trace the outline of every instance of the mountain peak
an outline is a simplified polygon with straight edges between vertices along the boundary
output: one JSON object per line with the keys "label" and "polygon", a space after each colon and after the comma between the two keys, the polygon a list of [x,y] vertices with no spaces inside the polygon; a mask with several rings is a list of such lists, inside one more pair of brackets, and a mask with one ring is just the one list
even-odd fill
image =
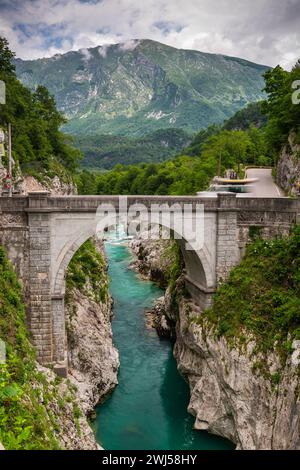
{"label": "mountain peak", "polygon": [[45,85],[55,97],[58,107],[70,120],[66,127],[68,131],[74,133],[139,135],[163,128],[182,128],[191,133],[214,123],[221,123],[250,102],[259,101],[263,96],[262,90],[264,83],[262,75],[267,68],[242,59],[175,48],[149,39],[131,39],[117,44],[104,45],[72,52],[50,58],[31,61],[16,60],[16,68],[17,74],[22,82],[33,89],[39,84]]}

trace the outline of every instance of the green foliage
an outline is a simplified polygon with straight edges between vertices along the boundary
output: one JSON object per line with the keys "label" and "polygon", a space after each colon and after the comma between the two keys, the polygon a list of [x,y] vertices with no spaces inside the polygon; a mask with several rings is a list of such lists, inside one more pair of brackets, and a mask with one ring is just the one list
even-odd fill
{"label": "green foliage", "polygon": [[272,150],[279,151],[282,145],[286,144],[288,137],[291,132],[295,133],[300,143],[300,105],[293,104],[292,99],[292,95],[295,90],[291,87],[294,81],[300,80],[300,62],[298,62],[291,72],[287,72],[279,66],[265,73],[265,80],[266,84],[265,88],[268,98],[264,104],[263,109],[268,117],[268,123],[266,131],[267,141]]}
{"label": "green foliage", "polygon": [[194,156],[198,156],[202,153],[204,145],[209,139],[211,137],[215,135],[218,135],[221,130],[222,130],[221,126],[214,125],[210,125],[207,129],[203,130],[201,130],[197,133],[189,146],[185,149],[185,153],[188,155]]}
{"label": "green foliage", "polygon": [[[239,266],[233,269],[227,282],[222,285],[215,296],[213,307],[205,312],[199,321],[208,321],[214,325],[218,336],[224,335],[231,340],[238,340],[244,336],[245,330],[253,334],[257,339],[257,344],[259,349],[266,352],[273,349],[279,352],[283,360],[291,351],[291,340],[300,338],[300,226],[297,226],[289,237],[266,241],[258,239],[248,246],[246,254]],[[274,381],[278,379],[274,376]]]}
{"label": "green foliage", "polygon": [[0,338],[5,341],[6,349],[6,364],[0,364],[0,440],[6,449],[55,449],[59,447],[51,429],[52,422],[40,397],[51,400],[54,393],[49,390],[45,377],[36,370],[34,350],[30,343],[26,326],[25,312],[22,300],[21,287],[18,282],[15,274],[5,255],[3,248],[0,245]]}
{"label": "green foliage", "polygon": [[81,136],[76,137],[75,141],[76,145],[85,156],[81,166],[86,168],[95,169],[99,168],[109,170],[119,163],[126,165],[135,164],[142,162],[157,162],[166,160],[178,153],[189,143],[191,139],[190,135],[180,129],[162,129],[139,138],[120,136],[107,135]]}
{"label": "green foliage", "polygon": [[[140,194],[149,195],[153,194],[162,195],[192,195],[207,188],[212,178],[218,173],[219,165],[222,174],[228,168],[234,168],[238,170],[240,165],[253,164],[260,164],[263,158],[270,164],[268,157],[264,156],[265,146],[264,137],[258,129],[252,127],[247,131],[229,131],[214,127],[204,132],[200,132],[186,150],[187,155],[178,157],[172,160],[156,164],[152,163],[126,166],[117,164],[112,171],[92,175],[85,171],[78,174],[76,180],[80,193],[85,194],[89,192],[101,194]],[[197,151],[201,152],[196,156],[188,156],[195,155]]]}
{"label": "green foliage", "polygon": [[14,73],[15,69],[15,67],[12,62],[12,61],[15,56],[15,54],[9,49],[9,45],[7,40],[6,39],[6,38],[0,36],[0,72],[4,72],[9,74]]}
{"label": "green foliage", "polygon": [[165,250],[163,256],[168,260],[166,273],[164,275],[166,281],[169,287],[173,290],[176,282],[180,275],[181,275],[184,264],[180,248],[178,242],[174,241],[171,241]]}
{"label": "green foliage", "polygon": [[225,122],[223,127],[227,130],[246,130],[250,128],[248,127],[255,126],[256,128],[260,128],[265,126],[267,122],[267,117],[263,114],[262,109],[262,102],[258,102],[254,103],[251,103],[226,121]]}
{"label": "green foliage", "polygon": [[108,280],[106,270],[106,263],[102,256],[96,248],[94,242],[91,240],[87,240],[78,250],[74,255],[69,265],[66,279],[69,295],[75,287],[83,292],[83,293],[94,301],[98,303],[107,301],[108,295]]}
{"label": "green foliage", "polygon": [[89,49],[90,57],[88,61],[80,51],[41,60],[28,61],[16,60],[16,67],[18,75],[25,85],[34,88],[36,83],[46,86],[55,97],[60,109],[72,118],[63,128],[74,135],[101,135],[142,136],[160,129],[173,128],[182,128],[190,134],[215,123],[221,123],[247,104],[262,99],[263,80],[262,75],[268,68],[239,59],[187,50],[180,50],[149,40],[140,40],[132,50],[125,50],[117,45],[107,46],[105,56],[101,55],[98,47]]}
{"label": "green foliage", "polygon": [[5,39],[0,38],[0,79],[6,83],[6,105],[0,105],[0,127],[6,128],[8,123],[12,123],[13,157],[26,173],[53,176],[59,171],[60,176],[69,171],[74,171],[80,158],[80,152],[71,146],[69,138],[59,131],[60,127],[65,121],[62,115],[57,111],[54,99],[44,86],[38,86],[34,93],[25,88],[16,77],[13,71],[13,64],[10,69],[8,63],[14,55],[9,50]]}

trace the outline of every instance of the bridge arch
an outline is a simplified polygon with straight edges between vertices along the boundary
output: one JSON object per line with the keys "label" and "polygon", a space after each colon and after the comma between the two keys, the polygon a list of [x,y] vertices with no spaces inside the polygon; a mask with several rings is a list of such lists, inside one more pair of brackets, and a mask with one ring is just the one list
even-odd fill
{"label": "bridge arch", "polygon": [[[28,323],[33,343],[36,348],[38,361],[43,364],[52,364],[63,362],[65,353],[64,314],[65,272],[72,257],[79,247],[96,232],[95,215],[100,204],[111,204],[117,212],[121,210],[120,196],[51,196],[46,192],[34,192],[26,196],[0,197],[0,241],[7,248],[9,257],[22,280],[27,301]],[[227,277],[231,269],[239,262],[250,235],[250,227],[257,227],[266,239],[288,234],[291,226],[300,221],[300,200],[285,198],[237,198],[234,194],[222,193],[215,197],[179,196],[128,196],[128,204],[140,203],[149,208],[153,204],[181,205],[188,204],[194,209],[199,204],[203,204],[205,217],[204,247],[196,252],[187,251],[180,241],[186,267],[186,282],[189,290],[198,304],[206,306],[219,283]]]}
{"label": "bridge arch", "polygon": [[[88,226],[84,225],[76,235],[71,238],[66,238],[60,237],[56,229],[56,236],[61,239],[62,245],[58,248],[56,245],[57,256],[52,275],[52,292],[54,296],[65,295],[65,283],[67,268],[72,258],[79,248],[89,239],[96,235],[96,228],[93,220]],[[210,259],[212,254],[208,252],[208,248],[204,245],[202,249],[198,250],[187,249],[187,241],[183,238],[183,234],[177,233],[180,237],[177,241],[179,244],[185,264],[187,277],[196,286],[206,289],[213,289],[215,285],[215,279],[213,267]],[[170,229],[170,225],[162,225],[162,227]]]}
{"label": "bridge arch", "polygon": [[[97,234],[97,221],[95,217],[95,213],[88,214],[72,213],[63,214],[59,213],[51,213],[51,274],[50,278],[51,292],[52,341],[52,346],[53,362],[60,363],[66,362],[65,333],[65,308],[64,303],[66,275],[68,266],[73,256],[84,242]],[[180,239],[178,240],[183,256],[185,262],[187,287],[193,297],[195,297],[202,308],[209,306],[211,302],[212,294],[215,290],[215,253],[210,250],[212,248],[205,244],[200,250],[187,249],[187,241],[183,238],[185,234],[176,232]],[[173,226],[170,226],[167,219],[161,221],[160,225],[164,228],[171,230]],[[209,231],[215,233],[211,226],[212,220],[214,225],[215,221],[214,216],[210,223]],[[215,240],[212,246],[215,247]]]}

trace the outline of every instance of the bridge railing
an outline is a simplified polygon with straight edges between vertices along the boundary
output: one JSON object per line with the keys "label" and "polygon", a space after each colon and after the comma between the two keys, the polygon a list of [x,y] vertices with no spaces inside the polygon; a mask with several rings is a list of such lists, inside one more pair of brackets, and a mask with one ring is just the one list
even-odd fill
{"label": "bridge railing", "polygon": [[300,199],[284,198],[266,198],[238,197],[234,194],[228,193],[223,193],[209,197],[187,196],[108,196],[51,196],[46,192],[34,192],[26,196],[0,197],[0,212],[30,211],[45,211],[49,212],[74,211],[95,212],[100,204],[112,204],[117,211],[122,203],[123,205],[125,199],[128,206],[138,203],[150,208],[152,204],[168,204],[169,206],[173,204],[191,204],[194,209],[199,204],[203,204],[205,211],[232,210],[258,212],[266,211],[289,212],[295,212],[300,213]]}

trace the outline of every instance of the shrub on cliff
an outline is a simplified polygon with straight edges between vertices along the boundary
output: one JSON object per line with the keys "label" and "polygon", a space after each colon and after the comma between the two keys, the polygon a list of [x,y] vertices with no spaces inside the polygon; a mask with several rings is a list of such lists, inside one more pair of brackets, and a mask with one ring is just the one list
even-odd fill
{"label": "shrub on cliff", "polygon": [[[25,310],[22,298],[21,287],[1,245],[0,248],[0,338],[6,345],[6,361],[0,362],[0,441],[7,450],[47,449],[51,450],[60,448],[60,441],[59,437],[61,430],[58,423],[64,419],[66,414],[63,407],[68,406],[68,413],[73,412],[73,421],[77,423],[78,408],[74,399],[74,392],[66,386],[64,394],[62,394],[59,388],[60,379],[56,378],[51,379],[37,369],[34,350],[30,342],[26,325]],[[61,409],[61,417],[57,408]]]}
{"label": "shrub on cliff", "polygon": [[204,313],[203,318],[214,324],[218,335],[223,335],[230,339],[244,339],[245,332],[250,332],[258,338],[257,344],[260,349],[265,351],[275,348],[281,353],[283,358],[291,351],[291,344],[294,339],[300,340],[300,226],[296,226],[290,237],[280,238],[270,241],[265,241],[259,238],[249,245],[245,256],[240,265],[233,269],[227,282],[222,285],[215,296],[213,307]]}
{"label": "shrub on cliff", "polygon": [[92,300],[98,303],[106,301],[109,294],[105,260],[101,254],[97,249],[92,239],[89,239],[82,245],[74,255],[69,265],[66,280],[68,290],[67,292],[69,296],[74,288],[75,288],[81,291]]}

